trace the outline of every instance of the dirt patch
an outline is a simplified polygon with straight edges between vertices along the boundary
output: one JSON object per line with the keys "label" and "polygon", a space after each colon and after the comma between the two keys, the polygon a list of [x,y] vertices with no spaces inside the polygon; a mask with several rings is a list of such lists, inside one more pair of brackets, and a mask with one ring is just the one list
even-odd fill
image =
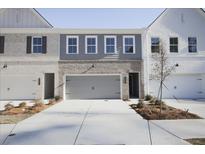
{"label": "dirt patch", "polygon": [[34,114],[19,114],[17,115],[0,115],[0,124],[15,124],[23,120],[32,116]]}
{"label": "dirt patch", "polygon": [[30,117],[35,114],[40,112],[57,103],[61,101],[60,100],[58,101],[51,100],[47,103],[49,104],[44,104],[41,102],[36,101],[34,105],[32,106],[28,106],[20,104],[20,105],[16,107],[7,104],[7,108],[5,110],[1,111],[0,112],[0,124],[9,124],[18,123],[18,122],[23,120],[29,117]]}
{"label": "dirt patch", "polygon": [[144,104],[134,104],[130,105],[133,109],[145,119],[150,120],[163,120],[180,119],[202,119],[202,118],[195,114],[191,113],[187,111],[183,111],[183,110],[171,107],[165,104],[162,105],[162,111],[160,116],[160,105],[156,104],[146,104],[142,103]]}
{"label": "dirt patch", "polygon": [[205,145],[205,138],[193,138],[191,139],[186,139],[184,140],[194,145]]}

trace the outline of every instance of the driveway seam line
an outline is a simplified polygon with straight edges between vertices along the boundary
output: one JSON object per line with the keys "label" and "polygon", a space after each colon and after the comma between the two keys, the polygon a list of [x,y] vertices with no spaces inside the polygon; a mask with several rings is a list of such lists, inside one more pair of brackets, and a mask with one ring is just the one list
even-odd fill
{"label": "driveway seam line", "polygon": [[151,121],[150,122],[161,129],[174,136],[180,139],[184,140],[184,139],[178,136],[166,129],[155,123]]}
{"label": "driveway seam line", "polygon": [[150,141],[151,146],[152,144],[152,139],[150,127],[149,120],[147,120],[148,126],[149,135]]}
{"label": "driveway seam line", "polygon": [[76,137],[74,143],[75,146],[77,141],[77,140],[81,130],[83,126],[85,120],[91,107],[91,104],[90,104],[85,114],[82,122],[79,129]]}
{"label": "driveway seam line", "polygon": [[13,131],[17,124],[16,123],[9,133],[2,143],[3,146],[4,144],[8,138],[9,136]]}

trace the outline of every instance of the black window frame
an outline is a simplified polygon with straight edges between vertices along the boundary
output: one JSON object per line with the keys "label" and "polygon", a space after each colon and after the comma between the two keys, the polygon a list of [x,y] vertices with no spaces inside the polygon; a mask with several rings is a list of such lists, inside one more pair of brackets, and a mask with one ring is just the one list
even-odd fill
{"label": "black window frame", "polygon": [[[169,49],[170,53],[178,53],[179,52],[178,47],[179,42],[178,41],[178,37],[170,37],[169,40]],[[177,40],[174,40],[175,39]]]}
{"label": "black window frame", "polygon": [[[197,37],[188,37],[188,51],[189,53],[197,53]],[[191,39],[195,39],[195,41],[191,41]],[[195,48],[195,51],[193,51],[193,49]],[[193,43],[193,42],[195,42]],[[192,51],[191,51],[192,50]]]}
{"label": "black window frame", "polygon": [[[158,37],[151,37],[151,53],[159,53],[160,51],[160,38]],[[158,39],[158,43],[154,43],[156,42],[152,40],[154,39]]]}

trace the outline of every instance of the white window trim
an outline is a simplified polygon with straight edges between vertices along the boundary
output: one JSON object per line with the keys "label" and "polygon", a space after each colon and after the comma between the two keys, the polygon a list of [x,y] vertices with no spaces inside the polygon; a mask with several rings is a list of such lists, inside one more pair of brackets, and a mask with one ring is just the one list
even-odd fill
{"label": "white window trim", "polygon": [[37,53],[33,51],[33,47],[34,47],[33,43],[33,39],[36,38],[41,38],[41,43],[42,49],[43,47],[43,41],[42,36],[32,36],[31,39],[32,37],[31,41],[32,39],[32,47],[31,52],[34,54],[42,54],[43,53],[43,48],[42,50],[42,52],[39,52]]}
{"label": "white window trim", "polygon": [[[117,36],[113,35],[108,35],[104,36],[104,54],[117,54]],[[115,41],[115,46],[114,51],[115,49],[114,53],[107,53],[106,48],[106,39],[108,38],[114,38],[115,39],[114,43]]]}
{"label": "white window trim", "polygon": [[[98,53],[97,48],[98,50],[98,39],[97,35],[86,35],[85,38],[85,53],[88,54],[97,54]],[[87,50],[87,45],[88,47],[87,40],[89,38],[95,38],[96,42],[95,47],[96,52],[94,53],[88,53]]]}
{"label": "white window trim", "polygon": [[[72,55],[79,54],[79,36],[73,35],[68,35],[70,36],[66,36],[66,54],[71,54]],[[69,46],[68,41],[69,38],[76,38],[77,40],[77,46],[76,44],[77,48],[77,52],[75,53],[69,53],[68,50],[68,44]]]}
{"label": "white window trim", "polygon": [[[135,45],[135,36],[131,35],[125,35],[127,36],[123,36],[123,54],[135,54],[136,53],[135,48],[136,48]],[[125,39],[128,38],[132,38],[133,40],[133,53],[126,53],[125,50]]]}

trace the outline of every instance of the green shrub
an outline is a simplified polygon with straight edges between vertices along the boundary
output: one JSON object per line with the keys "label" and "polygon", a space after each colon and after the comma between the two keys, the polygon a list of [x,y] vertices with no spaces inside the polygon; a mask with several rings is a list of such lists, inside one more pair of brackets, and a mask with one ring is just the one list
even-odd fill
{"label": "green shrub", "polygon": [[13,106],[15,105],[13,105],[9,103],[4,106],[5,108],[5,110],[9,110],[15,107]]}
{"label": "green shrub", "polygon": [[54,97],[55,101],[58,101],[62,98],[60,96],[56,96]]}
{"label": "green shrub", "polygon": [[142,108],[146,105],[142,102],[144,101],[139,101],[138,105],[137,103],[137,108]]}
{"label": "green shrub", "polygon": [[41,107],[46,105],[44,103],[40,101],[36,101],[34,105],[34,107]]}
{"label": "green shrub", "polygon": [[19,108],[23,108],[26,107],[27,103],[26,105],[26,102],[23,102],[18,105]]}
{"label": "green shrub", "polygon": [[150,101],[153,97],[152,96],[148,94],[148,95],[145,96],[145,101]]}

